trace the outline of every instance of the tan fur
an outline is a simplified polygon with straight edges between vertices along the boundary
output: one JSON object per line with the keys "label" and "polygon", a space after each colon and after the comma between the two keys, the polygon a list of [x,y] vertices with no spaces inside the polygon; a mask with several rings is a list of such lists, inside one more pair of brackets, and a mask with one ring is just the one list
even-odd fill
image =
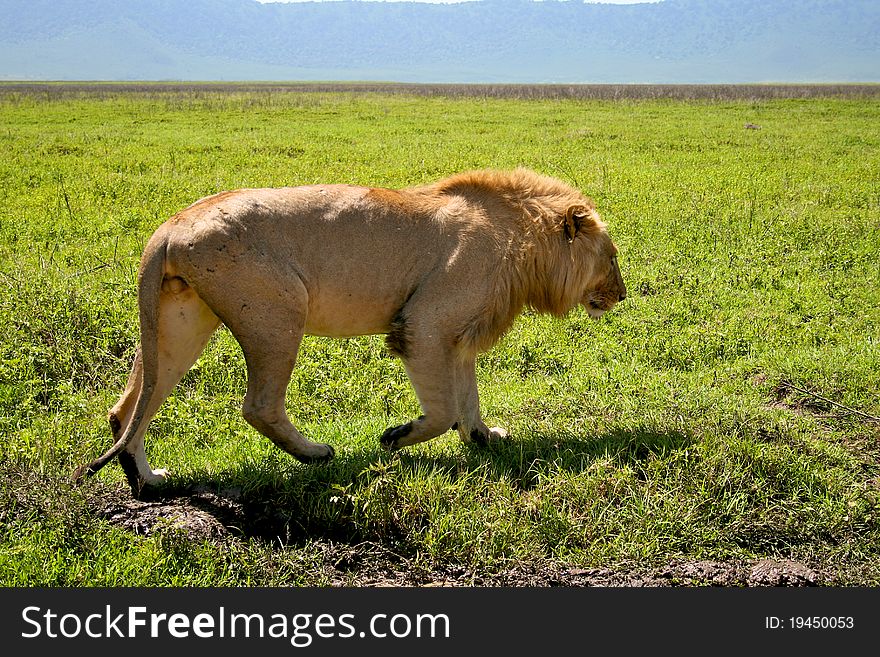
{"label": "tan fur", "polygon": [[390,350],[401,357],[425,414],[421,418],[387,429],[381,441],[391,450],[433,438],[455,426],[463,440],[483,442],[507,435],[503,429],[486,427],[480,416],[475,369],[475,355],[491,347],[526,306],[560,316],[582,303],[595,319],[626,296],[613,245],[592,201],[566,183],[522,169],[507,172],[474,170],[432,184],[399,190],[338,185],[230,191],[203,199],[172,217],[154,233],[143,252],[139,280],[141,342],[126,389],[109,414],[115,445],[97,460],[77,471],[76,478],[95,473],[117,454],[136,495],[146,485],[164,481],[166,472],[149,468],[144,449],[144,431],[159,406],[198,357],[217,325],[224,322],[243,348],[248,370],[248,387],[243,409],[244,418],[282,449],[303,461],[333,457],[332,447],[306,440],[289,421],[284,406],[285,393],[302,335],[349,336],[384,333]]}

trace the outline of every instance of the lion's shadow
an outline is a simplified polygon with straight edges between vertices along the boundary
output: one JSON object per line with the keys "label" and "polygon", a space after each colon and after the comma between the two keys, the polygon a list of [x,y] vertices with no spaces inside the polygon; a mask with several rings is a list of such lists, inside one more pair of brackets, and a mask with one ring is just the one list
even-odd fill
{"label": "lion's shadow", "polygon": [[531,474],[548,466],[573,476],[591,468],[601,459],[611,459],[619,467],[635,465],[656,457],[685,448],[693,442],[693,438],[677,431],[659,431],[652,429],[625,430],[615,429],[599,435],[585,437],[567,432],[536,433],[521,439],[513,439],[493,444],[486,448],[470,445],[466,448],[468,464],[472,467],[485,467],[496,477],[518,482],[521,487],[527,488],[534,478]]}
{"label": "lion's shadow", "polygon": [[300,544],[319,539],[348,543],[370,540],[351,518],[351,509],[346,507],[346,497],[353,487],[366,487],[384,476],[383,483],[427,470],[439,471],[454,484],[459,477],[472,477],[475,471],[483,470],[489,478],[508,481],[524,490],[536,486],[540,474],[549,468],[573,476],[586,471],[602,460],[610,459],[617,467],[634,466],[656,457],[686,448],[694,439],[681,432],[642,428],[633,430],[616,429],[590,437],[561,432],[532,434],[484,446],[466,445],[438,454],[405,449],[390,455],[383,449],[338,450],[336,458],[330,463],[303,467],[294,464],[281,453],[260,464],[258,474],[253,463],[238,465],[223,471],[194,470],[177,480],[142,497],[142,503],[194,509],[210,517],[231,534],[278,544]]}

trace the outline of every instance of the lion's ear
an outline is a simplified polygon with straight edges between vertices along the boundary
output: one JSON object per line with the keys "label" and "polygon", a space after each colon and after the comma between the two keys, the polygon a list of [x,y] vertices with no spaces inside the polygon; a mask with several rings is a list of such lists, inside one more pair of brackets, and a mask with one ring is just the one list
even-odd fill
{"label": "lion's ear", "polygon": [[590,219],[590,213],[588,207],[581,205],[572,205],[567,209],[563,224],[563,228],[565,236],[568,242],[572,243],[578,231],[582,230]]}

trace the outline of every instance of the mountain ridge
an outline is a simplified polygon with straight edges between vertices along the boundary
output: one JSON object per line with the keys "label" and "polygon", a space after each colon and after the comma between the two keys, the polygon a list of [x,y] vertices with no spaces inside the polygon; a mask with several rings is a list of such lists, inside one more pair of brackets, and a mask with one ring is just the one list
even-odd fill
{"label": "mountain ridge", "polygon": [[457,4],[344,2],[264,4],[251,0],[145,0],[121,3],[114,0],[0,0],[4,21],[0,25],[0,80],[390,80],[404,82],[625,83],[880,82],[880,4],[872,0],[792,0],[781,4],[759,0],[665,0],[659,3],[623,5],[521,0],[487,0]]}

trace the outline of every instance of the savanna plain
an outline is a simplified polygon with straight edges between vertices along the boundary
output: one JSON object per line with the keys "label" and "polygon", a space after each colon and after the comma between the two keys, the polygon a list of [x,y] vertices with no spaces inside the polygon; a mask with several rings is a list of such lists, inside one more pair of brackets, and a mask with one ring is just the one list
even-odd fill
{"label": "savanna plain", "polygon": [[[605,98],[376,90],[192,85],[125,88],[5,85],[0,87],[0,579],[4,586],[587,585],[880,585],[880,90],[813,92],[778,98],[771,90],[687,98],[656,96]],[[527,312],[477,366],[486,422],[508,428],[511,438],[484,448],[461,444],[455,433],[389,455],[378,443],[382,430],[420,414],[401,363],[386,351],[381,335],[343,340],[306,337],[287,394],[291,419],[309,438],[336,446],[335,460],[304,466],[281,452],[240,418],[247,376],[239,346],[223,328],[161,409],[146,438],[150,461],[173,472],[170,485],[153,498],[134,500],[116,464],[77,487],[70,474],[111,444],[105,413],[122,391],[137,343],[136,271],[143,243],[163,220],[199,198],[225,189],[339,182],[394,188],[427,182],[464,170],[521,166],[566,180],[594,199],[618,247],[629,298],[597,322],[580,309],[560,320]]]}

